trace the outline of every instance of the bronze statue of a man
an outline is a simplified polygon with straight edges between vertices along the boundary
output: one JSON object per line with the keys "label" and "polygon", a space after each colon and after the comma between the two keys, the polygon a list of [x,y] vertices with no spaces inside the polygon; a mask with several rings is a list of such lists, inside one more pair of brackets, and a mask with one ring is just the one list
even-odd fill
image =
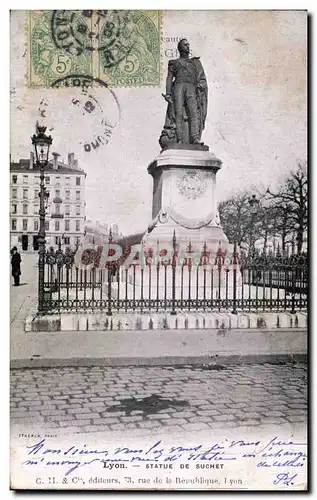
{"label": "bronze statue of a man", "polygon": [[168,73],[166,81],[166,95],[162,95],[168,103],[168,107],[164,127],[159,141],[163,149],[172,143],[193,144],[199,145],[202,132],[204,128],[207,111],[207,98],[208,90],[207,83],[203,67],[198,57],[189,58],[189,52],[190,48],[187,39],[182,39],[178,44],[178,50],[180,54],[178,59],[169,61],[168,68]]}

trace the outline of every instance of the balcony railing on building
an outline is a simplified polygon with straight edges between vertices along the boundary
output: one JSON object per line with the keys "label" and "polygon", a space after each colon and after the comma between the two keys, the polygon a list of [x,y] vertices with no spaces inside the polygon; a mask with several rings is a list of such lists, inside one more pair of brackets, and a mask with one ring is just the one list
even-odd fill
{"label": "balcony railing on building", "polygon": [[63,201],[61,197],[60,196],[56,196],[53,198],[53,202],[55,203],[59,203],[60,205]]}

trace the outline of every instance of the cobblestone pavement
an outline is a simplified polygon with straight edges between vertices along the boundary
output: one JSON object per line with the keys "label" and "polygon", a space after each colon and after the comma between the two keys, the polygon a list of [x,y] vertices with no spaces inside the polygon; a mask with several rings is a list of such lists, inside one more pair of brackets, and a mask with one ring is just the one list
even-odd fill
{"label": "cobblestone pavement", "polygon": [[168,427],[168,432],[201,430],[219,428],[225,429],[240,426],[258,426],[269,424],[276,426],[287,423],[305,423],[307,416],[307,406],[306,365],[300,364],[273,365],[269,364],[258,365],[235,365],[223,367],[193,366],[174,367],[170,366],[156,367],[72,367],[11,370],[11,423],[26,426],[30,423],[45,427],[45,430],[61,428],[68,432],[117,431],[130,429],[159,430]]}

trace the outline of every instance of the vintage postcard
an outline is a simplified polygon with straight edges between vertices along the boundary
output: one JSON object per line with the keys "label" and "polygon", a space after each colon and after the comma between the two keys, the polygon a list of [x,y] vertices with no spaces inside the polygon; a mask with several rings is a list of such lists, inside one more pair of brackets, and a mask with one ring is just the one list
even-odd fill
{"label": "vintage postcard", "polygon": [[10,84],[10,261],[11,265],[10,484],[12,490],[307,491],[307,294],[308,288],[307,157],[307,10],[174,10],[77,10],[12,10],[10,14],[11,75]]}

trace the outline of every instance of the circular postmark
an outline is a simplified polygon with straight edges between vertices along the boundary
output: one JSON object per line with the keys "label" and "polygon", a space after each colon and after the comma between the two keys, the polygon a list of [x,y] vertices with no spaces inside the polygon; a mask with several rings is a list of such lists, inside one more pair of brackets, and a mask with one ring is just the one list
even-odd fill
{"label": "circular postmark", "polygon": [[128,66],[136,64],[131,60],[126,59],[131,53],[138,40],[138,27],[133,18],[133,15],[131,11],[110,11],[108,17],[103,23],[100,30],[99,40],[100,64],[104,70],[123,63]]}
{"label": "circular postmark", "polygon": [[82,15],[80,11],[62,10],[54,10],[52,14],[51,25],[52,38],[56,48],[61,49],[76,55],[80,55],[85,51],[93,50],[90,33],[88,20]]}
{"label": "circular postmark", "polygon": [[135,33],[136,31],[136,26],[132,19],[130,11],[104,10],[85,10],[81,11],[61,10],[56,10],[52,12],[51,25],[52,38],[56,48],[78,56],[88,52],[99,51],[101,62],[104,68],[109,68],[119,64],[129,55],[136,41]]}
{"label": "circular postmark", "polygon": [[[72,93],[68,102],[69,110],[65,114],[65,105],[62,114],[62,119],[72,122],[81,149],[86,153],[99,150],[103,146],[107,144],[111,138],[116,127],[121,119],[121,111],[119,102],[116,95],[112,89],[108,88],[107,84],[101,80],[87,75],[74,74],[57,80],[52,85],[53,88],[59,88],[72,89]],[[65,99],[63,92],[58,98]],[[41,102],[42,109],[44,109],[45,102]]]}

